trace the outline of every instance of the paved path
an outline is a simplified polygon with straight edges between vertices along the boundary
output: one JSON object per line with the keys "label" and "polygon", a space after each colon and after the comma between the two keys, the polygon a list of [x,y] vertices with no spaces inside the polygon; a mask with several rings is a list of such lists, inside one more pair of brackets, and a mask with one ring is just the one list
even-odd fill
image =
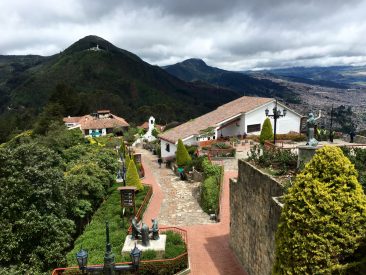
{"label": "paved path", "polygon": [[137,149],[136,151],[142,154],[143,163],[146,170],[144,182],[148,183],[153,182],[154,195],[155,197],[155,190],[159,187],[156,202],[161,202],[159,203],[151,202],[148,213],[144,215],[144,220],[150,219],[153,213],[158,218],[159,224],[173,226],[186,226],[196,224],[202,224],[215,223],[209,219],[209,215],[202,210],[198,203],[197,198],[199,194],[199,188],[200,182],[193,182],[181,181],[180,178],[175,175],[171,169],[167,169],[163,164],[160,169],[157,161],[157,157],[145,150]]}
{"label": "paved path", "polygon": [[182,182],[173,174],[171,170],[164,167],[159,168],[157,162],[156,157],[146,150],[138,149],[142,155],[142,159],[145,170],[145,177],[144,182],[153,185],[154,190],[154,194],[147,210],[144,215],[144,221],[149,222],[151,218],[159,217],[159,224],[169,226],[178,225],[186,229],[188,233],[188,247],[190,258],[191,274],[196,275],[213,275],[217,274],[234,275],[246,274],[239,263],[229,246],[230,215],[229,206],[229,178],[237,176],[237,171],[225,171],[222,199],[221,202],[221,219],[220,223],[206,224],[212,222],[208,220],[208,215],[200,209],[195,196],[197,193],[197,183],[192,183]]}

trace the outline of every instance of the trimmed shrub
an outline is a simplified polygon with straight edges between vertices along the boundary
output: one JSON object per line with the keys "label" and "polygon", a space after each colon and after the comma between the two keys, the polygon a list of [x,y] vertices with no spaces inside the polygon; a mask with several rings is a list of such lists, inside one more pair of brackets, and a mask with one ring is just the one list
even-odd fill
{"label": "trimmed shrub", "polygon": [[179,167],[188,165],[191,161],[191,158],[188,152],[181,139],[179,139],[178,142],[176,154],[176,160],[177,164]]}
{"label": "trimmed shrub", "polygon": [[215,177],[218,179],[220,179],[221,175],[221,167],[217,165],[213,164],[206,158],[205,158],[202,163],[202,164],[204,175],[205,178],[214,177]]}
{"label": "trimmed shrub", "polygon": [[271,122],[269,118],[267,117],[264,122],[262,128],[259,139],[260,139],[260,143],[263,144],[266,140],[270,140],[273,139],[273,131]]}
{"label": "trimmed shrub", "polygon": [[207,213],[212,214],[217,212],[218,208],[219,199],[220,191],[220,187],[219,182],[216,177],[212,176],[205,179],[202,185],[201,196],[201,206],[203,210]]}
{"label": "trimmed shrub", "polygon": [[125,154],[125,166],[128,170],[131,159],[129,155],[130,154]]}
{"label": "trimmed shrub", "polygon": [[130,160],[126,176],[126,182],[128,186],[133,186],[137,187],[137,190],[143,190],[144,188],[140,180],[135,163],[133,160]]}
{"label": "trimmed shrub", "polygon": [[296,142],[306,141],[307,139],[306,135],[305,134],[295,133],[288,133],[286,134],[276,134],[276,139],[279,140],[290,140]]}
{"label": "trimmed shrub", "polygon": [[349,263],[357,261],[357,252],[365,241],[366,227],[366,197],[357,179],[357,172],[349,160],[343,154],[340,148],[325,146],[319,150],[298,176],[284,197],[284,206],[276,235],[276,256],[273,274],[332,274],[344,269]]}

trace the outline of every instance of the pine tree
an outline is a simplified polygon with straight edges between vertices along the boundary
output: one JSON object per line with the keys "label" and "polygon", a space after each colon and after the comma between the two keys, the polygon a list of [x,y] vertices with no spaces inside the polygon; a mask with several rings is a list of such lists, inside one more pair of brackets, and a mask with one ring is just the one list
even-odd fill
{"label": "pine tree", "polygon": [[178,142],[176,154],[176,161],[178,166],[180,167],[188,165],[191,161],[191,158],[188,152],[181,139],[179,139]]}
{"label": "pine tree", "polygon": [[125,166],[127,170],[128,170],[130,162],[131,162],[131,159],[128,153],[126,153],[125,156],[124,161],[125,159]]}
{"label": "pine tree", "polygon": [[272,140],[273,138],[273,131],[271,122],[269,118],[267,117],[264,122],[262,128],[260,135],[260,143],[263,144],[267,140]]}
{"label": "pine tree", "polygon": [[314,157],[297,177],[293,185],[289,189],[284,198],[284,207],[282,211],[276,235],[276,257],[273,274],[332,274],[346,268],[347,261],[353,258],[357,249],[365,242],[366,228],[366,197],[360,184],[357,180],[357,173],[353,165],[343,154],[340,148],[325,146],[317,151]]}
{"label": "pine tree", "polygon": [[138,189],[136,190],[143,190],[144,188],[144,187],[141,182],[139,177],[135,163],[132,159],[129,163],[129,164],[126,176],[126,182],[128,186],[134,186]]}

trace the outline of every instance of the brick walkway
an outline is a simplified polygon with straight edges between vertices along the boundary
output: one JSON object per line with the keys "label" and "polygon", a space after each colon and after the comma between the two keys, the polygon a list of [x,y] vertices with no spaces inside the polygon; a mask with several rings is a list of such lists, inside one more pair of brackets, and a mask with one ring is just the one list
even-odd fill
{"label": "brick walkway", "polygon": [[[188,224],[184,227],[188,233],[188,247],[190,258],[191,274],[196,275],[213,275],[217,274],[234,275],[246,274],[239,263],[229,246],[230,215],[229,204],[229,178],[237,176],[237,171],[225,171],[223,190],[223,194],[221,204],[221,219],[220,223],[208,224],[201,224],[210,222],[207,215],[200,211],[196,222],[195,219],[196,212],[183,211],[187,209],[178,209],[179,203],[173,203],[182,201],[179,194],[172,190],[176,188],[180,189],[189,186],[193,191],[195,187],[188,184],[190,183],[179,183],[179,179],[168,169],[164,168],[159,168],[156,160],[156,156],[152,156],[148,151],[139,149],[137,150],[143,155],[142,159],[145,170],[145,177],[144,182],[153,185],[154,191],[153,197],[147,210],[144,215],[144,221],[150,224],[150,219],[156,217],[163,218],[159,222],[160,226],[165,225],[170,226],[176,224]],[[192,193],[190,198],[188,199],[189,192],[184,195],[183,201],[187,199],[194,203],[187,205],[188,209],[195,209],[197,201]],[[182,216],[173,216],[175,210],[177,214],[182,213]],[[171,190],[168,189],[169,182],[173,186]],[[174,224],[167,223],[172,220]]]}

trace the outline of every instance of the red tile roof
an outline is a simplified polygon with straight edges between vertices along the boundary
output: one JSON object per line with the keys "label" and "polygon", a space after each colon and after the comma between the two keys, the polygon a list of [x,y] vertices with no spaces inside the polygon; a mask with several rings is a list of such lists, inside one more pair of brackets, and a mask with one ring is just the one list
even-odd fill
{"label": "red tile roof", "polygon": [[69,117],[71,116],[63,118],[63,121],[66,123],[79,123],[79,121],[83,118],[81,117]]}
{"label": "red tile roof", "polygon": [[225,120],[240,114],[248,112],[274,100],[273,98],[268,98],[252,97],[244,96],[231,102],[230,102],[219,107],[215,110],[202,116],[198,117],[178,126],[167,131],[158,136],[162,139],[174,143],[181,139],[187,138],[194,135],[198,135],[200,131],[208,128],[209,127],[215,127],[219,123]]}
{"label": "red tile roof", "polygon": [[[145,122],[139,126],[140,128],[145,129],[147,130],[149,127],[149,123],[147,122]],[[156,124],[155,123],[155,127],[161,131],[164,129],[164,126]]]}
{"label": "red tile roof", "polygon": [[130,125],[122,118],[112,114],[111,113],[110,117],[104,118],[100,118],[89,115],[86,115],[82,117],[69,117],[62,119],[66,123],[79,123],[82,130],[87,129],[100,129],[107,128],[126,127]]}

